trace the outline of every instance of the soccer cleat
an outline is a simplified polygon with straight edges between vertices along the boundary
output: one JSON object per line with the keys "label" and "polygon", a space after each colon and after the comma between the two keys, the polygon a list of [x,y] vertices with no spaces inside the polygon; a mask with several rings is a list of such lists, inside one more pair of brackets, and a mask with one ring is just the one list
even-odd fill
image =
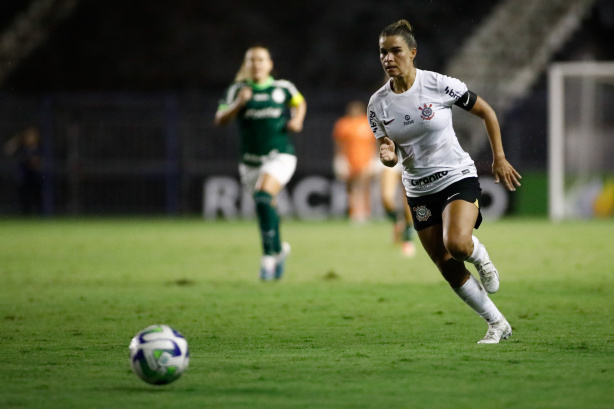
{"label": "soccer cleat", "polygon": [[291,246],[286,242],[282,242],[282,249],[279,254],[275,256],[275,267],[274,278],[277,280],[281,279],[284,273],[285,267],[285,260],[289,255],[291,251]]}
{"label": "soccer cleat", "polygon": [[486,334],[482,340],[478,341],[478,343],[490,344],[494,344],[499,343],[501,339],[505,339],[509,338],[512,334],[512,329],[510,325],[506,319],[502,318],[503,319],[493,324],[489,324],[488,330]]}
{"label": "soccer cleat", "polygon": [[269,281],[273,279],[275,275],[276,269],[276,257],[269,255],[263,255],[261,259],[260,268],[260,279],[264,281]]}
{"label": "soccer cleat", "polygon": [[499,276],[497,270],[491,261],[488,254],[486,250],[482,244],[480,244],[484,253],[484,258],[483,256],[482,262],[477,262],[474,264],[479,274],[481,282],[484,288],[487,293],[492,294],[496,292],[499,288]]}
{"label": "soccer cleat", "polygon": [[412,258],[414,257],[416,253],[416,249],[415,244],[411,241],[404,241],[402,245],[402,253],[404,257],[408,258]]}

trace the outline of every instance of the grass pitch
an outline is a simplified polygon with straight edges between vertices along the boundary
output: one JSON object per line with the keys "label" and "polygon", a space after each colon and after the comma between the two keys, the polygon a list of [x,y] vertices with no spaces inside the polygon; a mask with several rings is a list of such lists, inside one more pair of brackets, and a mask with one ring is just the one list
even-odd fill
{"label": "grass pitch", "polygon": [[[283,237],[294,246],[283,282],[265,283],[258,282],[259,244],[255,222],[207,222],[200,220],[151,220],[116,219],[110,220],[0,220],[0,344],[2,348],[0,408],[331,408],[613,408],[614,362],[614,221],[553,223],[542,220],[510,220],[485,223],[477,233],[501,273],[501,289],[492,298],[514,327],[512,338],[497,345],[477,345],[487,328],[484,322],[449,289],[419,245],[417,257],[408,261],[391,242],[391,227],[383,221],[355,227],[343,221],[311,223],[288,221],[282,225]],[[128,345],[135,332],[160,322],[179,329],[189,341],[191,357],[189,370],[177,382],[163,387],[146,385],[129,370]]]}

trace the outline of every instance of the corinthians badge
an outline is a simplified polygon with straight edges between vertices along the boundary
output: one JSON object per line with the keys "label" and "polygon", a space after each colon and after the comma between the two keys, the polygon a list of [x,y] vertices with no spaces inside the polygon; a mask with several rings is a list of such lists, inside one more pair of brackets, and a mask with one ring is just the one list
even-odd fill
{"label": "corinthians badge", "polygon": [[428,220],[428,219],[432,214],[430,210],[424,205],[420,205],[422,206],[414,207],[413,209],[416,214],[417,220],[423,222]]}

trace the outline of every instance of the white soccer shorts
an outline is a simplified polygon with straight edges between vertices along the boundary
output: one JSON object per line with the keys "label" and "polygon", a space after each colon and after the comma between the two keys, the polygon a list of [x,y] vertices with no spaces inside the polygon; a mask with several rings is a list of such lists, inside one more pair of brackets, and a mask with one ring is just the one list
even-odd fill
{"label": "white soccer shorts", "polygon": [[280,153],[269,157],[264,158],[262,165],[258,166],[250,166],[243,163],[239,163],[239,171],[242,185],[250,194],[254,194],[256,183],[261,175],[266,174],[275,177],[282,187],[289,182],[295,171],[297,163],[297,157],[290,154]]}

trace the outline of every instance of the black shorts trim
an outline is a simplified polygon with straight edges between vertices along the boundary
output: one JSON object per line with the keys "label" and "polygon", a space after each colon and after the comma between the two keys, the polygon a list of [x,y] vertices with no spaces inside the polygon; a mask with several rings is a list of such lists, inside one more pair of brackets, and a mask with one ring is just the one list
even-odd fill
{"label": "black shorts trim", "polygon": [[446,206],[453,201],[458,200],[462,200],[475,204],[478,208],[478,216],[474,228],[478,229],[482,221],[481,209],[482,201],[481,189],[478,178],[472,177],[463,179],[450,185],[440,192],[420,197],[407,197],[407,202],[411,212],[415,230],[418,231],[442,223],[442,213]]}

